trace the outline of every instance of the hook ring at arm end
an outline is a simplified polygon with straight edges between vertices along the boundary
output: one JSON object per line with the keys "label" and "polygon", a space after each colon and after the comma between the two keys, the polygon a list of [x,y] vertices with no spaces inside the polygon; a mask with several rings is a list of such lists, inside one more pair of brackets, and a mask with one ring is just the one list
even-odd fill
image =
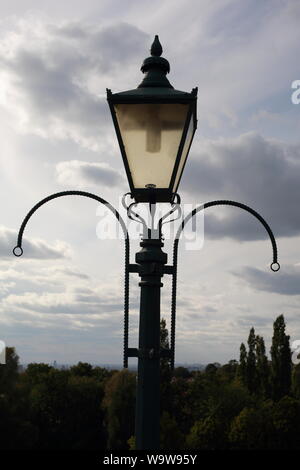
{"label": "hook ring at arm end", "polygon": [[13,254],[17,257],[19,257],[23,255],[23,249],[22,247],[17,245],[18,246],[15,246],[13,250]]}
{"label": "hook ring at arm end", "polygon": [[270,269],[274,272],[276,272],[280,270],[280,264],[277,262],[273,262],[272,264],[271,262]]}

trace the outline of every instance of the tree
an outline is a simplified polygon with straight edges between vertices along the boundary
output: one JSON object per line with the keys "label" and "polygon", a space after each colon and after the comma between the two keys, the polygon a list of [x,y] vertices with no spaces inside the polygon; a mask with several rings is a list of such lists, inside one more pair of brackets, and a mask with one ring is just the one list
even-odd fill
{"label": "tree", "polygon": [[19,358],[16,352],[14,347],[6,347],[6,364],[0,364],[0,394],[7,393],[11,393],[11,391],[14,386],[17,379],[18,374]]}
{"label": "tree", "polygon": [[[190,395],[189,405],[193,410],[197,410],[194,420],[194,424],[190,430],[188,435],[186,445],[191,448],[210,449],[224,449],[228,448],[228,442],[227,437],[230,425],[235,416],[239,414],[243,408],[251,403],[251,398],[247,389],[235,380],[231,383],[225,383],[216,377],[214,381],[208,381],[204,384],[206,389],[202,393],[201,402],[198,404],[195,394]],[[196,386],[199,388],[199,381]],[[199,414],[199,407],[201,410]]]}
{"label": "tree", "polygon": [[298,399],[300,399],[300,364],[296,364],[298,365],[294,365],[292,375],[292,387],[293,395]]}
{"label": "tree", "polygon": [[192,375],[190,371],[186,368],[182,366],[181,366],[174,368],[173,377],[178,378],[187,379],[192,377]]}
{"label": "tree", "polygon": [[106,431],[104,425],[104,411],[101,406],[104,394],[104,389],[102,384],[95,377],[77,376],[70,376],[68,379],[68,401],[62,417],[64,436],[65,442],[69,444],[69,448],[80,450],[102,450],[106,448]]}
{"label": "tree", "polygon": [[93,369],[92,365],[88,363],[78,362],[78,364],[71,367],[70,370],[71,374],[74,375],[84,377],[91,377],[93,374]]}
{"label": "tree", "polygon": [[[161,415],[165,411],[171,412],[171,377],[170,358],[161,358],[160,361],[160,407]],[[160,346],[161,350],[169,350],[169,335],[168,330],[166,327],[166,321],[163,317],[160,322]]]}
{"label": "tree", "polygon": [[[197,417],[195,417],[195,409],[199,412],[198,402],[197,401],[198,399],[193,392],[192,388],[193,380],[189,377],[183,376],[185,377],[176,377],[172,378],[171,385],[171,398],[170,402],[171,408],[171,412],[169,413],[177,422],[181,432],[185,435],[188,433],[192,425]],[[198,384],[197,390],[199,394],[199,387],[202,387]],[[191,407],[191,403],[193,404]]]}
{"label": "tree", "polygon": [[218,369],[217,365],[214,363],[209,363],[205,368],[205,374],[207,374],[210,378],[214,377]]}
{"label": "tree", "polygon": [[254,327],[252,327],[249,334],[248,341],[248,351],[246,363],[246,384],[250,393],[254,393],[256,391],[257,383],[256,359],[255,352],[256,340]]}
{"label": "tree", "polygon": [[169,349],[169,335],[168,330],[166,327],[166,321],[163,317],[160,322],[160,344],[161,348],[168,349]]}
{"label": "tree", "polygon": [[278,316],[273,325],[273,333],[271,351],[271,358],[272,362],[271,369],[271,388],[272,398],[276,401],[290,393],[291,383],[291,375],[292,369],[291,352],[289,342],[289,336],[285,334],[285,324],[284,315]]}
{"label": "tree", "polygon": [[260,424],[260,416],[258,412],[253,408],[247,408],[247,407],[242,410],[240,414],[234,418],[231,427],[229,434],[229,439],[231,443],[235,449],[250,449],[257,448],[257,430]]}
{"label": "tree", "polygon": [[93,377],[95,377],[99,382],[103,383],[109,378],[113,375],[113,372],[105,368],[97,366],[96,365],[93,369]]}
{"label": "tree", "polygon": [[51,370],[54,370],[54,368],[45,363],[29,363],[26,369],[24,380],[32,386],[45,381],[48,375]]}
{"label": "tree", "polygon": [[117,372],[107,381],[105,387],[105,393],[103,401],[103,406],[106,413],[106,425],[108,437],[108,449],[128,449],[128,440],[134,433],[135,396],[136,386],[136,375],[126,369]]}
{"label": "tree", "polygon": [[265,345],[263,337],[256,335],[256,353],[257,375],[257,381],[258,389],[262,397],[268,398],[270,391],[269,382],[269,369],[268,360],[265,351]]}
{"label": "tree", "polygon": [[274,448],[274,443],[272,438],[274,434],[274,430],[272,420],[272,404],[267,402],[261,407],[256,407],[252,406],[246,407],[233,419],[228,436],[229,441],[232,449],[245,450]]}
{"label": "tree", "polygon": [[52,368],[47,374],[39,375],[39,380],[31,385],[29,396],[29,404],[31,412],[31,420],[39,430],[37,447],[41,449],[76,450],[99,450],[105,448],[106,440],[103,422],[103,411],[101,407],[103,396],[103,386],[93,377],[71,375],[68,370],[59,370]]}
{"label": "tree", "polygon": [[21,400],[14,403],[12,399],[1,394],[0,397],[0,450],[27,450],[33,448],[37,442],[38,433],[38,429],[32,424],[28,418],[28,406],[24,411],[21,403],[23,398],[21,395],[13,397],[14,401],[19,398]]}
{"label": "tree", "polygon": [[285,396],[275,403],[273,414],[273,420],[275,431],[275,444],[277,449],[300,449],[300,402],[289,396]]}
{"label": "tree", "polygon": [[224,449],[225,445],[225,437],[224,426],[222,422],[218,417],[214,416],[208,416],[207,418],[195,422],[189,434],[186,439],[186,447],[189,449],[205,450],[209,450]]}
{"label": "tree", "polygon": [[234,360],[229,360],[229,362],[218,368],[217,374],[221,379],[223,382],[227,383],[231,383],[235,378],[237,374],[238,368],[239,366],[238,361]]}
{"label": "tree", "polygon": [[27,395],[19,380],[20,376],[18,372],[19,363],[19,359],[14,347],[6,347],[6,364],[0,364],[0,450],[30,449],[34,446],[37,440],[38,429],[30,422],[30,410],[28,404]]}
{"label": "tree", "polygon": [[181,449],[184,441],[184,437],[178,428],[178,424],[173,416],[171,416],[169,412],[164,411],[161,418],[160,423],[160,449]]}
{"label": "tree", "polygon": [[237,373],[238,377],[239,377],[242,384],[245,385],[247,384],[247,351],[244,343],[241,343],[240,350],[240,359],[238,368]]}

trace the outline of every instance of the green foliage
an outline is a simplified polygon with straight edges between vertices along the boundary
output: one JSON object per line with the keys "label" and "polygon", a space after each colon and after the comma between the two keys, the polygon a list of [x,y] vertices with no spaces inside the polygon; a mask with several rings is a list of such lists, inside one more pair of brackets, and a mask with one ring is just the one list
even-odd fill
{"label": "green foliage", "polygon": [[250,393],[252,393],[256,392],[257,388],[257,378],[256,361],[256,357],[255,352],[256,342],[255,331],[253,327],[252,327],[249,334],[248,341],[248,351],[246,365],[246,384]]}
{"label": "green foliage", "polygon": [[98,449],[105,448],[105,435],[103,425],[103,413],[101,409],[101,404],[103,397],[103,387],[94,379],[90,377],[73,376],[67,371],[63,371],[51,369],[48,373],[43,382],[39,382],[31,389],[29,397],[31,408],[33,422],[38,426],[40,432],[39,437],[39,447],[43,449]]}
{"label": "green foliage", "polygon": [[21,378],[18,372],[19,363],[19,359],[13,347],[6,347],[6,364],[0,364],[0,450],[27,449],[32,447],[36,444],[38,431],[34,424],[30,420],[30,414],[28,408],[28,404],[22,385],[17,381]]}
{"label": "green foliage", "polygon": [[[38,430],[31,421],[26,410],[21,406],[15,405],[11,399],[2,394],[0,397],[0,450],[12,450],[19,449],[21,450],[33,448],[37,444],[38,436]],[[15,394],[13,398],[17,398]]]}
{"label": "green foliage", "polygon": [[0,394],[6,393],[10,393],[13,387],[18,375],[19,358],[15,351],[15,348],[11,347],[6,347],[6,364],[0,364]]}
{"label": "green foliage", "polygon": [[168,330],[166,327],[166,321],[163,317],[160,322],[160,344],[161,348],[169,349],[169,337]]}
{"label": "green foliage", "polygon": [[191,378],[192,375],[188,369],[184,367],[181,366],[179,367],[174,368],[173,375],[173,377],[178,378],[186,379]]}
{"label": "green foliage", "polygon": [[113,375],[114,371],[110,371],[105,368],[97,366],[93,368],[93,378],[94,376],[96,380],[102,383],[103,383],[109,378]]}
{"label": "green foliage", "polygon": [[129,450],[136,450],[136,444],[135,437],[134,435],[130,437],[127,442],[129,447]]}
{"label": "green foliage", "polygon": [[70,371],[72,375],[83,377],[92,377],[93,375],[93,367],[88,363],[78,362],[78,364],[70,368]]}
{"label": "green foliage", "polygon": [[171,396],[170,405],[171,409],[170,413],[176,420],[176,421],[180,427],[180,431],[185,435],[187,434],[195,419],[195,403],[193,400],[195,397],[195,393],[193,397],[192,389],[193,379],[188,377],[187,379],[180,377],[174,377],[171,382]]}
{"label": "green foliage", "polygon": [[300,399],[300,364],[298,364],[293,367],[292,376],[292,391],[295,398]]}
{"label": "green foliage", "polygon": [[271,391],[273,400],[277,400],[290,393],[291,383],[291,374],[292,370],[291,353],[289,342],[289,337],[285,333],[285,323],[284,316],[280,314],[275,321],[273,327],[273,334],[271,350],[271,358],[272,362],[271,369]]}
{"label": "green foliage", "polygon": [[217,371],[217,374],[221,381],[225,383],[230,383],[234,380],[237,375],[239,366],[237,361],[235,360],[230,360],[227,364],[223,364],[225,365],[219,367]]}
{"label": "green foliage", "polygon": [[[196,448],[210,450],[228,448],[227,435],[232,420],[243,408],[251,403],[251,398],[246,388],[238,382],[234,380],[231,382],[227,381],[223,370],[221,374],[211,376],[205,372],[198,375],[192,385],[192,391],[189,396],[189,403],[193,403],[194,407],[194,421],[187,438],[186,444],[188,448]],[[229,367],[230,375],[232,372]]]}
{"label": "green foliage", "polygon": [[244,343],[241,343],[240,350],[240,359],[239,366],[237,371],[237,375],[239,378],[242,384],[247,385],[247,351]]}
{"label": "green foliage", "polygon": [[[161,413],[164,411],[171,411],[171,384],[170,386],[171,379],[170,358],[161,358],[160,361],[160,407]],[[161,349],[169,349],[169,339],[168,330],[166,327],[166,321],[163,317],[160,322],[160,345]]]}
{"label": "green foliage", "polygon": [[173,416],[171,416],[168,412],[164,411],[161,418],[160,425],[160,445],[161,449],[181,449],[184,441],[184,437],[182,433],[181,433],[179,429],[178,424]]}
{"label": "green foliage", "polygon": [[257,375],[257,393],[261,395],[262,397],[266,398],[270,396],[269,375],[269,367],[267,357],[265,351],[265,346],[263,337],[257,335],[256,340],[256,353]]}
{"label": "green foliage", "polygon": [[218,369],[218,365],[215,364],[215,363],[211,363],[207,365],[205,369],[205,373],[210,375],[212,377],[215,375]]}
{"label": "green foliage", "polygon": [[26,374],[24,374],[24,381],[31,387],[35,386],[35,385],[44,383],[47,379],[48,375],[51,370],[55,370],[50,366],[48,364],[42,363],[29,363],[26,369]]}
{"label": "green foliage", "polygon": [[233,449],[265,449],[272,448],[272,437],[274,434],[273,430],[272,417],[270,406],[266,405],[259,408],[251,406],[252,407],[245,407],[232,421],[229,433],[228,434],[228,439]]}
{"label": "green foliage", "polygon": [[276,442],[276,448],[283,449],[299,449],[300,445],[300,404],[298,400],[288,396],[285,396],[274,405],[273,420],[276,437],[275,444]]}
{"label": "green foliage", "polygon": [[[203,371],[191,372],[183,367],[177,367],[172,375],[168,358],[161,358],[161,449],[183,449],[187,448],[200,450],[233,449],[300,449],[300,364],[292,367],[289,338],[285,333],[285,318],[281,315],[275,321],[271,352],[271,362],[267,359],[264,340],[251,329],[248,339],[248,351],[243,343],[240,348],[240,361],[231,360],[226,364],[210,363]],[[0,365],[0,449],[88,450],[135,449],[134,425],[135,407],[136,375],[127,370],[111,371],[81,362],[67,370],[60,370],[43,363],[29,364],[25,371],[19,371],[18,358],[14,348],[7,348],[7,365]],[[161,321],[161,347],[169,348],[168,332],[165,320]]]}
{"label": "green foliage", "polygon": [[214,416],[209,416],[202,420],[196,421],[186,439],[186,447],[189,449],[205,450],[209,450],[224,449],[224,428],[223,424],[219,419]]}
{"label": "green foliage", "polygon": [[103,401],[103,406],[106,416],[106,423],[108,438],[108,449],[128,449],[128,440],[134,433],[135,392],[136,390],[136,375],[125,369],[124,370],[117,372],[106,382],[105,389],[105,393]]}

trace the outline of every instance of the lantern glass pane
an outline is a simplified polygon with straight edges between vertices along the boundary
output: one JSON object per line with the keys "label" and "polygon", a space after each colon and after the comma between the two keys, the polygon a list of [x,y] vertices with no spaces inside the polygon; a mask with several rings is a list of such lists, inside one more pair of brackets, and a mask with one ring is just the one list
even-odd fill
{"label": "lantern glass pane", "polygon": [[169,186],[185,123],[189,106],[188,104],[162,104],[153,103],[149,104],[116,104],[114,105],[119,126],[133,182],[134,188],[144,188],[148,185],[154,185],[158,188],[168,188]]}
{"label": "lantern glass pane", "polygon": [[192,138],[193,138],[194,126],[194,119],[193,115],[191,115],[188,129],[184,145],[179,164],[175,180],[174,185],[172,189],[175,191],[177,190],[178,184],[183,168],[184,165],[187,158]]}

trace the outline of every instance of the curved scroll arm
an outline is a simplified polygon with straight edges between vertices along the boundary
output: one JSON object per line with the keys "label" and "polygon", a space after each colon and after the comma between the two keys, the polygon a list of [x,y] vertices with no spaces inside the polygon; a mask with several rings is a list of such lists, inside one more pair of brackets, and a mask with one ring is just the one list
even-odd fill
{"label": "curved scroll arm", "polygon": [[173,266],[172,293],[171,316],[171,369],[174,370],[175,354],[175,340],[176,318],[176,301],[177,279],[177,268],[178,250],[178,246],[181,234],[187,222],[199,212],[207,208],[215,206],[224,205],[234,206],[242,209],[250,213],[258,220],[259,220],[266,230],[270,238],[273,252],[273,261],[270,266],[272,271],[277,272],[280,268],[278,261],[278,253],[276,241],[272,231],[270,227],[261,215],[247,205],[235,201],[225,200],[217,200],[215,201],[211,201],[196,208],[185,217],[177,231],[173,247]]}
{"label": "curved scroll arm", "polygon": [[[176,203],[175,200],[171,203],[171,207],[170,211],[165,214],[159,219],[158,224],[159,233],[161,234],[162,230],[162,226],[167,223],[178,220],[181,217],[182,213],[181,206],[180,208],[181,200],[180,196],[178,193],[174,193],[174,198],[176,198]],[[164,222],[164,220],[168,218],[173,212],[177,211],[177,216]]]}
{"label": "curved scroll arm", "polygon": [[122,204],[127,213],[128,218],[134,221],[142,224],[144,232],[147,231],[147,225],[145,219],[139,214],[135,212],[134,212],[132,208],[138,204],[140,204],[136,202],[132,202],[127,205],[126,202],[126,197],[129,196],[133,199],[133,197],[131,193],[127,193],[123,195],[122,200]]}
{"label": "curved scroll arm", "polygon": [[64,191],[53,194],[39,201],[28,213],[24,219],[20,227],[17,240],[17,244],[13,251],[14,255],[20,257],[23,253],[22,243],[24,231],[29,220],[32,216],[41,206],[54,199],[64,196],[81,196],[90,198],[106,206],[115,216],[121,225],[125,240],[125,272],[124,295],[124,335],[123,364],[124,368],[128,368],[128,359],[127,355],[128,345],[128,334],[129,320],[128,316],[129,308],[129,271],[130,249],[129,237],[125,223],[119,213],[110,203],[99,196],[85,191],[69,190],[71,191]]}
{"label": "curved scroll arm", "polygon": [[127,208],[127,215],[130,219],[134,221],[142,224],[144,230],[147,230],[147,225],[145,220],[141,215],[136,212],[133,211],[134,206],[135,206],[140,203],[132,202]]}

